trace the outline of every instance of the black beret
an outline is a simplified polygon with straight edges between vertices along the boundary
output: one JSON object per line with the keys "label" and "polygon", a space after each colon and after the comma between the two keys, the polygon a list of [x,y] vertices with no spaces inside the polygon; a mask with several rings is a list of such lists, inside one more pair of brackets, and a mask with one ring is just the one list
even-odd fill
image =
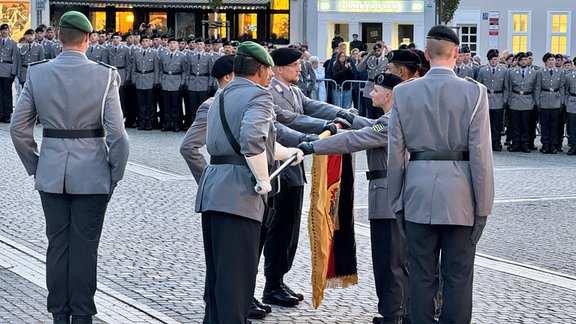
{"label": "black beret", "polygon": [[205,45],[211,45],[211,41],[208,39],[207,38],[204,42]]}
{"label": "black beret", "polygon": [[160,35],[157,33],[153,33],[151,37],[154,38],[160,38]]}
{"label": "black beret", "polygon": [[214,63],[212,67],[211,74],[214,78],[221,78],[233,72],[233,67],[234,59],[235,55],[225,55],[220,57],[214,62]]}
{"label": "black beret", "polygon": [[4,23],[5,24],[1,24],[0,26],[0,30],[9,29],[9,25]]}
{"label": "black beret", "polygon": [[401,44],[398,49],[403,50],[408,50],[408,45],[404,44]]}
{"label": "black beret", "polygon": [[395,86],[403,82],[403,79],[400,77],[391,73],[380,73],[374,77],[374,81],[375,85],[381,86],[388,89],[392,90]]}
{"label": "black beret", "polygon": [[415,43],[411,43],[407,45],[409,46],[408,47],[409,49],[416,48],[416,44]]}
{"label": "black beret", "polygon": [[373,48],[374,50],[379,49],[383,48],[382,47],[382,44],[378,43],[376,43]]}
{"label": "black beret", "polygon": [[576,64],[576,56],[573,60],[573,63]]}
{"label": "black beret", "polygon": [[553,56],[555,55],[549,52],[548,52],[546,53],[545,53],[542,59],[542,60],[545,64],[547,60],[552,57],[552,58],[556,58]]}
{"label": "black beret", "polygon": [[524,52],[520,52],[516,54],[515,57],[518,61],[519,60],[523,58],[528,57],[528,55]]}
{"label": "black beret", "polygon": [[231,41],[231,45],[234,47],[237,47],[241,44],[237,41]]}
{"label": "black beret", "polygon": [[106,34],[106,31],[104,30],[100,30],[99,29],[98,34]]}
{"label": "black beret", "polygon": [[420,57],[415,53],[409,50],[406,50],[401,49],[397,50],[393,50],[387,54],[387,58],[389,62],[405,64],[416,64],[416,65],[421,63]]}
{"label": "black beret", "polygon": [[212,44],[215,44],[222,43],[221,39],[219,38],[214,39],[212,40]]}
{"label": "black beret", "polygon": [[443,25],[437,25],[433,27],[429,30],[429,31],[426,38],[429,39],[442,40],[451,42],[455,44],[455,45],[459,45],[460,43],[459,39],[457,35],[454,31],[454,30],[447,26]]}
{"label": "black beret", "polygon": [[430,68],[430,63],[426,57],[425,56],[424,51],[417,49],[413,49],[409,50],[417,54],[420,59],[420,61],[421,65],[426,67],[429,68]]}
{"label": "black beret", "polygon": [[54,29],[54,27],[50,26],[48,27],[47,27],[46,31],[53,31]]}
{"label": "black beret", "polygon": [[29,29],[25,31],[24,35],[34,35],[34,31],[33,29]]}
{"label": "black beret", "polygon": [[[45,30],[45,28],[41,26],[40,26],[36,28],[35,31],[36,32],[44,32]],[[62,27],[61,24],[60,26]]]}
{"label": "black beret", "polygon": [[299,50],[291,48],[280,48],[271,52],[270,55],[274,61],[274,64],[278,66],[285,66],[290,64],[296,61],[301,58],[302,52]]}
{"label": "black beret", "polygon": [[168,40],[168,42],[172,42],[173,41],[177,42],[176,38],[174,37],[170,37]]}
{"label": "black beret", "polygon": [[145,39],[150,39],[148,35],[145,34],[140,37],[140,42]]}
{"label": "black beret", "polygon": [[463,46],[459,49],[459,53],[471,53],[471,51],[469,47],[467,46]]}
{"label": "black beret", "polygon": [[225,41],[224,43],[223,41],[223,46],[231,46],[231,42],[229,41]]}
{"label": "black beret", "polygon": [[165,38],[169,38],[168,34],[161,34],[160,38],[164,39]]}
{"label": "black beret", "polygon": [[122,35],[118,32],[116,32],[112,34],[112,37],[118,36],[121,37]]}
{"label": "black beret", "polygon": [[533,56],[533,53],[530,51],[526,51],[527,56]]}
{"label": "black beret", "polygon": [[109,29],[105,32],[108,33],[114,33],[115,31],[115,30],[111,28],[112,29]]}
{"label": "black beret", "polygon": [[499,57],[499,51],[496,49],[490,49],[487,53],[486,55],[488,60],[490,60],[490,59],[495,57]]}
{"label": "black beret", "polygon": [[196,38],[195,41],[195,43],[203,43],[204,42],[202,38]]}

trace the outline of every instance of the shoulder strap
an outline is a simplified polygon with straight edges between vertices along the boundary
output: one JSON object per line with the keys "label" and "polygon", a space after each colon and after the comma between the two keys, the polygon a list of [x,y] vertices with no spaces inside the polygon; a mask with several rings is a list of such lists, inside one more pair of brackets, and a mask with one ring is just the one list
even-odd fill
{"label": "shoulder strap", "polygon": [[227,122],[224,109],[224,100],[225,90],[223,90],[219,97],[219,103],[220,119],[226,136],[228,141],[234,150],[237,155],[242,155],[240,152],[240,146],[234,137]]}

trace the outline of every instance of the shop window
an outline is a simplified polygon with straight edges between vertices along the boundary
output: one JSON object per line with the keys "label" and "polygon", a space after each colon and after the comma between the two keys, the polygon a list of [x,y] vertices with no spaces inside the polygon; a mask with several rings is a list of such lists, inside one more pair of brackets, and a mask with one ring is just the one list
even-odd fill
{"label": "shop window", "polygon": [[245,14],[238,14],[239,23],[238,38],[245,40],[252,39],[256,39],[257,31],[257,15],[254,13],[249,13]]}
{"label": "shop window", "polygon": [[570,20],[571,12],[549,12],[548,17],[547,39],[551,39],[547,50],[553,53],[566,54],[569,47],[569,37],[568,30],[570,30]]}
{"label": "shop window", "polygon": [[133,29],[134,19],[134,14],[131,12],[116,12],[115,22],[116,28],[116,30],[120,32],[121,33],[126,33],[132,30]]}
{"label": "shop window", "polygon": [[164,33],[168,31],[167,22],[167,13],[165,12],[150,12],[149,15],[149,23],[154,24],[157,30]]}
{"label": "shop window", "polygon": [[270,19],[271,25],[271,29],[270,42],[282,44],[288,44],[289,40],[289,14],[272,14]]}
{"label": "shop window", "polygon": [[11,28],[11,36],[14,40],[18,41],[23,35],[26,30],[30,28],[30,5],[29,1],[25,2],[14,1],[14,2],[9,1],[0,3],[0,23],[7,23]]}
{"label": "shop window", "polygon": [[275,10],[289,10],[289,0],[272,0],[270,3],[270,9]]}
{"label": "shop window", "polygon": [[531,12],[511,12],[510,15],[511,26],[509,23],[510,36],[509,41],[511,44],[513,53],[524,52],[529,50],[530,46],[529,39],[530,41],[531,17]]}
{"label": "shop window", "polygon": [[99,31],[100,30],[105,30],[106,28],[106,12],[104,11],[91,11],[89,14],[89,18],[91,22],[94,29],[95,30]]}
{"label": "shop window", "polygon": [[194,13],[184,12],[179,12],[175,14],[175,32],[178,37],[195,37],[196,33],[195,28],[195,21],[196,17]]}
{"label": "shop window", "polygon": [[210,22],[209,27],[208,33],[210,38],[215,39],[215,38],[226,39],[227,37],[227,30],[230,23],[226,21],[226,13],[218,13],[216,17],[214,13],[209,13],[208,16]]}
{"label": "shop window", "polygon": [[461,46],[468,46],[471,51],[471,55],[473,56],[477,54],[478,39],[477,35],[478,31],[477,25],[458,25],[460,32]]}

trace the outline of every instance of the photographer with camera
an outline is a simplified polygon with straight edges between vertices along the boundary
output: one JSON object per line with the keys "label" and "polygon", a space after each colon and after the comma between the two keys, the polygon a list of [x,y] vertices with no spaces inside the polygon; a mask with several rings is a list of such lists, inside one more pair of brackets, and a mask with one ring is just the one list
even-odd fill
{"label": "photographer with camera", "polygon": [[364,97],[365,117],[373,119],[377,119],[383,114],[381,110],[374,108],[371,99],[370,94],[374,88],[374,77],[379,74],[387,71],[388,67],[388,61],[385,56],[388,51],[388,47],[384,41],[378,41],[373,48],[356,67],[356,70],[360,72],[367,71],[368,77],[364,90],[363,97]]}

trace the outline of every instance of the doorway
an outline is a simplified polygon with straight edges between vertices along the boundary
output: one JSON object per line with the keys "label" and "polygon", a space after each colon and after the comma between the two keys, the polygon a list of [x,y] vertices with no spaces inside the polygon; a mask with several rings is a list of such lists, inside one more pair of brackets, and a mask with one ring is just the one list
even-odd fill
{"label": "doorway", "polygon": [[362,42],[367,45],[367,50],[371,50],[377,42],[383,40],[382,31],[382,23],[361,23],[362,35]]}

